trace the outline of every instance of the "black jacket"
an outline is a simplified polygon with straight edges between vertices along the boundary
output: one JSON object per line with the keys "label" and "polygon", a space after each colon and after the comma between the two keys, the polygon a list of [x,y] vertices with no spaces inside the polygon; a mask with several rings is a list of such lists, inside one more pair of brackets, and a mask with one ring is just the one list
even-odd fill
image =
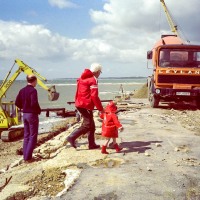
{"label": "black jacket", "polygon": [[27,86],[21,89],[18,94],[16,98],[15,105],[19,108],[23,110],[23,113],[32,113],[39,114],[41,113],[41,109],[38,100],[37,90],[31,85],[27,85]]}

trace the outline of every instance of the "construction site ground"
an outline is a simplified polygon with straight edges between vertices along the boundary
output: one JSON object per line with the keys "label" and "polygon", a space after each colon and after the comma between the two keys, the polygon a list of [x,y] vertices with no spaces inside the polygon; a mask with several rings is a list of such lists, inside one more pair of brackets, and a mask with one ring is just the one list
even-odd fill
{"label": "construction site ground", "polygon": [[[100,149],[92,150],[88,150],[87,135],[77,140],[77,150],[69,146],[63,146],[64,139],[76,128],[80,125],[80,122],[59,133],[54,137],[50,138],[42,143],[35,149],[34,153],[36,160],[31,163],[24,163],[22,155],[16,155],[16,151],[21,148],[23,139],[8,143],[0,143],[1,154],[0,159],[0,200],[20,200],[24,199],[35,200],[52,200],[56,199],[71,200],[128,200],[132,199],[137,200],[200,200],[200,111],[194,108],[188,108],[183,105],[171,107],[167,105],[163,105],[159,108],[150,108],[147,98],[139,99],[134,98],[118,104],[120,110],[118,116],[124,127],[124,131],[119,134],[118,142],[123,149],[120,153],[116,153],[114,149],[108,149],[109,155],[101,154]],[[96,128],[96,143],[102,145],[105,140],[101,136],[101,124],[97,112],[95,116]],[[45,137],[47,135],[40,135],[39,138]]]}

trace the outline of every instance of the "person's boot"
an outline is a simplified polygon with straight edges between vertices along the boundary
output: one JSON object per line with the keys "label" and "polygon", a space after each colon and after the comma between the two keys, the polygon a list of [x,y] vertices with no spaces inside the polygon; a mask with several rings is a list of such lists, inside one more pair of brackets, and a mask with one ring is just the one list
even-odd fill
{"label": "person's boot", "polygon": [[82,136],[82,132],[78,129],[75,130],[67,137],[65,142],[67,143],[68,141],[72,147],[77,148],[76,143],[75,145],[75,141],[81,134]]}
{"label": "person's boot", "polygon": [[75,139],[73,137],[69,136],[66,138],[67,142],[69,142],[72,147],[77,148],[76,144],[75,143]]}
{"label": "person's boot", "polygon": [[92,131],[91,130],[88,134],[88,138],[89,146],[88,147],[91,151],[92,149],[96,149],[100,148],[100,145],[97,145],[95,142],[95,135],[94,137],[95,132],[94,134],[95,130]]}
{"label": "person's boot", "polygon": [[120,146],[116,143],[115,145],[114,143],[114,147],[117,153],[119,152],[124,148],[118,147]]}
{"label": "person's boot", "polygon": [[107,147],[103,145],[102,148],[101,153],[104,154],[109,154],[106,150]]}
{"label": "person's boot", "polygon": [[92,150],[92,149],[96,149],[100,148],[100,145],[94,144],[90,145],[89,144],[89,149]]}

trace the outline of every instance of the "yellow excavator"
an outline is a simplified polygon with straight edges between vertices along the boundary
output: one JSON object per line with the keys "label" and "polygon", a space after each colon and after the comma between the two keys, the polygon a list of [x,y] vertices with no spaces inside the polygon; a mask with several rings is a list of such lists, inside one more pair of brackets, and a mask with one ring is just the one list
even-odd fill
{"label": "yellow excavator", "polygon": [[[43,82],[43,81],[47,81],[46,78],[45,78],[38,73],[32,68],[30,67],[22,61],[18,59],[16,59],[13,65],[3,81],[2,82],[0,86],[0,132],[1,140],[4,141],[11,141],[23,135],[23,126],[17,126],[22,124],[22,115],[21,110],[20,110],[15,106],[15,102],[13,101],[6,102],[2,102],[2,98],[5,97],[6,93],[16,79],[22,72],[26,74],[27,75],[33,74],[37,77],[37,81],[38,85],[39,85],[48,92],[48,97],[49,101],[54,101],[58,99],[59,97],[59,93],[57,93],[54,85],[49,87],[46,86]],[[11,72],[15,64],[17,64],[18,68],[12,76],[10,78]]]}

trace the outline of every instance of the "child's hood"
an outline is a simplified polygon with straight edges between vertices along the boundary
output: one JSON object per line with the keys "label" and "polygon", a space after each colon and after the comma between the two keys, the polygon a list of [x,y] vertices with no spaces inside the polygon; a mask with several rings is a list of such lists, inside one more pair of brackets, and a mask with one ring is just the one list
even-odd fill
{"label": "child's hood", "polygon": [[105,110],[106,113],[111,113],[109,112],[115,113],[117,111],[117,107],[113,101],[110,101],[106,107]]}

